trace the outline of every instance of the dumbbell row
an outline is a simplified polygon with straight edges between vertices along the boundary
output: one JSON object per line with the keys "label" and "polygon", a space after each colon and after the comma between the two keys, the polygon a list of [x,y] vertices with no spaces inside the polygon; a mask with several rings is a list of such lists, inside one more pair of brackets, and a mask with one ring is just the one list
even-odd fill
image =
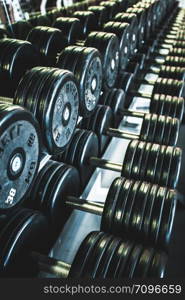
{"label": "dumbbell row", "polygon": [[100,144],[101,154],[103,151],[104,146],[101,142],[102,136],[118,137],[119,138],[132,140],[137,139],[148,142],[156,143],[164,145],[169,145],[173,146],[177,143],[180,125],[179,120],[169,117],[160,115],[152,114],[148,114],[123,110],[119,112],[122,117],[131,116],[143,119],[141,129],[139,134],[129,132],[112,127],[113,125],[113,114],[111,110],[108,106],[104,105],[98,105],[93,115],[87,119],[83,119],[78,127],[85,129],[95,131],[100,140]]}
{"label": "dumbbell row", "polygon": [[[99,158],[99,141],[97,136],[90,131],[77,129],[66,151],[59,155],[54,157],[55,160],[75,166],[79,170],[82,186],[84,187],[91,176],[95,167],[111,170],[117,172],[121,172],[121,176],[128,178],[138,179],[158,184],[162,186],[167,186],[173,188],[177,187],[181,163],[181,157],[182,153],[180,148],[155,144],[134,140],[130,142],[127,148],[123,164],[115,163]],[[107,136],[101,138],[107,139]]]}
{"label": "dumbbell row", "polygon": [[[151,101],[147,108],[148,108],[150,114],[155,114],[160,115],[169,116],[173,118],[177,118],[181,122],[183,118],[184,112],[184,98],[180,97],[171,96],[162,94],[154,94],[152,98],[141,98],[141,97],[137,99],[138,107],[143,107],[138,104],[143,100]],[[134,100],[135,94],[131,92],[125,95],[124,91],[121,89],[112,89],[103,92],[100,97],[99,104],[102,105],[110,106],[113,112],[113,122],[114,126],[118,125],[124,115],[142,118],[147,113],[139,112],[138,110],[134,111],[128,110],[125,109],[125,104],[126,96],[132,97]]]}
{"label": "dumbbell row", "polygon": [[79,183],[80,179],[77,171],[73,168],[61,163],[49,160],[38,175],[37,182],[25,206],[39,210],[45,213],[49,218],[51,225],[55,230],[60,231],[67,221],[70,215],[74,209],[78,209],[84,211],[102,216],[100,230],[106,232],[113,234],[120,237],[128,236],[133,239],[148,244],[157,245],[163,249],[167,249],[170,239],[176,207],[176,192],[172,190],[158,186],[153,184],[140,181],[131,180],[120,177],[116,178],[111,185],[104,204],[76,198],[79,196],[79,191],[73,188],[75,182]]}
{"label": "dumbbell row", "polygon": [[[1,260],[0,269],[2,277],[13,276],[32,276],[38,273],[39,269],[50,274],[64,278],[120,278],[127,277],[131,278],[136,277],[155,277],[160,278],[164,276],[167,262],[167,256],[165,253],[150,247],[146,247],[129,240],[115,237],[109,234],[97,231],[89,233],[80,246],[73,261],[72,265],[48,257],[43,249],[47,242],[49,230],[47,219],[40,212],[27,209],[19,209],[1,230],[1,245],[0,256]],[[10,227],[15,226],[13,234]]]}

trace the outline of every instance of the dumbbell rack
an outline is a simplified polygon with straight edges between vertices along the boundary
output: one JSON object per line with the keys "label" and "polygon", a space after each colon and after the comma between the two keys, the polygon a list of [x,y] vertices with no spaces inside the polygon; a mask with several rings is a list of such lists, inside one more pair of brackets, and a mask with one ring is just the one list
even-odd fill
{"label": "dumbbell rack", "polygon": [[[70,264],[73,260],[78,248],[78,246],[83,240],[88,233],[95,230],[99,230],[100,226],[101,218],[100,216],[77,210],[74,210],[64,227],[55,244],[48,255],[56,259],[64,261]],[[167,275],[174,277],[181,276],[185,276],[185,259],[184,252],[185,238],[183,233],[183,229],[185,225],[185,212],[181,209],[177,209],[176,214],[173,234],[169,248],[171,249],[171,253],[169,257],[169,266],[167,270]],[[87,199],[91,201],[98,198],[100,202],[104,202],[110,186],[114,178],[118,177],[118,173],[111,171],[99,169],[96,169],[92,176],[81,197],[83,199]],[[125,155],[125,153],[129,140],[120,139],[116,138],[112,138],[102,158],[111,160],[117,163],[122,163]],[[134,123],[137,125],[133,128],[128,125],[129,121],[129,117],[125,117],[120,124],[119,129],[137,134],[140,130],[141,124],[141,119],[135,118]],[[132,102],[129,108],[130,110],[137,111],[148,112],[148,105],[147,100],[141,100],[136,97]],[[143,85],[138,89],[143,92],[150,92],[151,86]],[[152,80],[156,78],[157,75],[147,74],[147,78]],[[48,277],[48,274],[40,273],[38,277]],[[133,124],[133,117],[132,122]]]}
{"label": "dumbbell rack", "polygon": [[[98,216],[78,211],[74,211],[65,226],[58,239],[53,247],[50,252],[50,256],[61,260],[65,260],[68,264],[72,263],[75,254],[79,245],[85,237],[90,231],[99,229],[100,221],[100,217]],[[101,201],[99,202],[104,202],[109,188],[114,178],[118,177],[117,173],[110,171],[104,171],[97,168],[93,174],[81,197],[92,201],[95,199]],[[102,158],[111,160],[117,163],[122,163],[124,158],[126,149],[129,142],[128,140],[118,139],[113,137],[105,152]],[[129,124],[129,116],[126,123],[124,118],[120,124],[119,129],[126,131],[137,134],[140,130],[140,119],[135,120],[137,125],[133,128],[127,127],[127,121]],[[183,211],[181,211],[179,215],[177,211],[177,228],[175,228],[175,238],[178,239],[180,235],[180,242],[179,244],[181,247],[183,240],[182,242],[183,235],[182,231],[184,227],[184,224],[180,224],[181,226],[179,230],[179,224],[181,221],[181,216],[183,220]],[[129,108],[135,110],[139,110],[147,112],[147,104],[144,100],[143,105],[146,107],[139,109],[138,106],[137,99],[132,102]],[[176,256],[178,259],[177,266],[181,266],[181,269],[184,269],[180,275],[184,275],[185,272],[184,263],[178,258],[183,257],[176,254]],[[49,155],[46,155],[41,162],[40,169],[45,164],[50,157]],[[144,88],[143,92],[150,92],[149,86]],[[178,247],[173,247],[175,252],[179,251]],[[39,276],[43,277],[47,276],[44,274],[39,274]],[[171,260],[174,267],[174,260],[173,256]],[[180,234],[177,235],[178,230]],[[156,79],[150,77],[150,79]],[[185,223],[184,219],[183,222]]]}

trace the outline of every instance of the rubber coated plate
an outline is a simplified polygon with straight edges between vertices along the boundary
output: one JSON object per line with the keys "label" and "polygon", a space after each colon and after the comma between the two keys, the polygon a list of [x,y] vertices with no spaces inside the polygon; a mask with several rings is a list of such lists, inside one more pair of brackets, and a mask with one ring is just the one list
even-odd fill
{"label": "rubber coated plate", "polygon": [[127,148],[127,150],[124,158],[122,170],[122,174],[123,178],[124,176],[128,178],[130,177],[132,167],[134,156],[137,146],[139,142],[140,141],[134,140],[130,142]]}
{"label": "rubber coated plate", "polygon": [[116,207],[117,201],[117,199],[119,195],[120,190],[125,179],[120,177],[117,177],[112,183],[109,189],[106,199],[102,216],[101,225],[101,230],[107,232],[112,232],[111,230],[113,222],[114,221],[113,218]]}
{"label": "rubber coated plate", "polygon": [[141,231],[143,234],[146,242],[147,239],[148,240],[150,233],[150,227],[152,214],[153,208],[157,194],[159,187],[156,185],[149,185],[148,190],[147,197],[147,201],[144,213],[144,217]]}
{"label": "rubber coated plate", "polygon": [[174,220],[176,209],[177,200],[177,196],[176,192],[172,190],[168,190],[167,193],[164,203],[163,211],[162,216],[159,232],[158,239],[158,243],[160,246],[161,247],[166,249],[169,244],[169,243],[171,236]]}
{"label": "rubber coated plate", "polygon": [[158,239],[159,230],[161,222],[161,220],[163,212],[163,208],[166,195],[166,189],[162,187],[159,187],[157,195],[154,202],[150,224],[150,228],[149,239],[153,244],[156,244]]}
{"label": "rubber coated plate", "polygon": [[180,172],[182,156],[182,150],[179,148],[178,147],[174,147],[173,150],[173,155],[172,159],[171,166],[169,173],[168,182],[168,186],[172,188],[176,188],[178,181]]}
{"label": "rubber coated plate", "polygon": [[127,202],[129,201],[130,194],[132,189],[133,181],[131,180],[124,180],[118,196],[116,207],[113,219],[113,224],[111,230],[111,231],[113,234],[124,238],[125,234],[125,229],[123,225],[124,220],[127,206]]}
{"label": "rubber coated plate", "polygon": [[[45,253],[48,241],[49,226],[45,217],[41,213],[34,211],[26,209],[20,209],[14,216],[6,225],[0,235],[0,241],[2,246],[0,253],[1,261],[1,265],[0,269],[12,276],[17,276],[21,277],[25,275],[25,274],[29,275],[34,267],[32,262],[28,255],[27,250],[28,248],[30,252],[35,251]],[[6,273],[3,273],[5,277]]]}
{"label": "rubber coated plate", "polygon": [[0,209],[8,209],[22,201],[28,193],[36,176],[39,164],[40,148],[40,135],[37,123],[35,121],[30,113],[17,106],[11,106],[5,105],[4,110],[0,104],[0,118],[1,122],[0,139],[0,163],[1,167],[0,186]]}
{"label": "rubber coated plate", "polygon": [[160,145],[154,143],[150,149],[148,159],[147,168],[146,166],[145,180],[149,182],[155,182],[156,167],[157,165],[158,158],[160,154]]}
{"label": "rubber coated plate", "polygon": [[88,259],[92,255],[94,248],[94,247],[101,237],[105,235],[104,234],[103,232],[96,232],[96,231],[88,234],[81,244],[76,254],[69,272],[69,278],[81,278],[84,270],[85,270]]}
{"label": "rubber coated plate", "polygon": [[134,157],[132,166],[131,171],[131,177],[137,180],[139,177],[139,175],[141,167],[141,163],[144,152],[144,144],[145,146],[144,142],[139,142],[137,146],[137,149],[136,149]]}

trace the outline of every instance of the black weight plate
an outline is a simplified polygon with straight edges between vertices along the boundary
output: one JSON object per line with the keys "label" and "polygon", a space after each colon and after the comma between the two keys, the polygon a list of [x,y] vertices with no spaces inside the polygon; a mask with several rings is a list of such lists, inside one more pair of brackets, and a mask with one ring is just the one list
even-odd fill
{"label": "black weight plate", "polygon": [[128,178],[130,177],[133,161],[136,149],[139,142],[138,140],[134,140],[130,142],[127,148],[123,162],[123,165],[121,175],[124,177]]}
{"label": "black weight plate", "polygon": [[171,103],[171,101],[168,101],[168,105],[164,105],[166,104],[166,97],[168,96],[161,94],[155,94],[154,98],[155,97],[157,98],[158,96],[158,102],[157,100],[158,104],[157,107],[156,114],[166,115],[170,115],[169,114]]}
{"label": "black weight plate", "polygon": [[151,121],[151,116],[152,118],[151,114],[144,114],[144,116],[141,128],[140,135],[140,140],[151,142],[153,142],[150,139],[150,135],[148,138],[148,133]]}
{"label": "black weight plate", "polygon": [[151,115],[150,115],[148,135],[148,141],[154,142],[156,137],[155,136],[156,132],[156,128],[158,120],[158,115],[153,114]]}
{"label": "black weight plate", "polygon": [[123,109],[125,104],[125,94],[123,90],[121,89],[112,89],[109,96],[108,96],[110,99],[110,106],[113,112],[114,118],[114,124],[117,128],[117,126],[121,120],[121,114],[119,114],[119,110]]}
{"label": "black weight plate", "polygon": [[75,43],[77,39],[81,39],[82,37],[82,27],[78,18],[76,18],[70,17],[72,18],[66,17],[60,17],[56,19],[53,25],[53,27],[60,29],[67,39],[68,41],[68,45],[71,45]]}
{"label": "black weight plate", "polygon": [[93,5],[94,6],[90,6],[89,5],[88,10],[93,12],[95,14],[98,24],[97,23],[99,30],[102,26],[102,25],[108,21],[108,13],[106,7],[101,6],[97,6]]}
{"label": "black weight plate", "polygon": [[170,134],[169,143],[169,145],[173,146],[177,144],[179,133],[180,127],[180,123],[178,119],[174,118],[170,121],[172,121],[172,126]]}
{"label": "black weight plate", "polygon": [[165,139],[164,132],[166,121],[166,120],[165,116],[159,115],[158,116],[157,123],[155,128],[154,135],[155,139],[154,137],[154,142],[157,143],[161,144],[165,144]]}
{"label": "black weight plate", "polygon": [[109,189],[106,199],[102,216],[101,225],[101,230],[107,232],[112,232],[114,221],[114,213],[116,209],[117,200],[119,195],[120,190],[125,179],[121,177],[117,177],[112,183]]}
{"label": "black weight plate", "polygon": [[99,266],[98,267],[96,274],[96,278],[107,278],[107,275],[114,256],[117,249],[121,242],[121,239],[117,238],[114,238],[111,242],[106,251],[106,252],[103,257],[101,261]]}
{"label": "black weight plate", "polygon": [[143,246],[140,245],[136,245],[132,251],[128,261],[127,264],[125,271],[122,274],[122,276],[128,278],[133,278],[133,276],[135,269],[138,264],[139,260],[143,250]]}
{"label": "black weight plate", "polygon": [[40,133],[37,122],[29,112],[18,106],[10,106],[6,105],[3,110],[1,105],[0,116],[1,123],[0,136],[0,162],[1,168],[0,187],[1,185],[0,194],[0,200],[1,198],[0,207],[2,209],[8,209],[19,203],[21,201],[28,195],[38,170],[40,155]]}
{"label": "black weight plate", "polygon": [[125,213],[124,215],[123,226],[128,235],[129,235],[132,226],[131,221],[133,211],[134,207],[134,205],[137,193],[140,187],[141,183],[140,181],[135,181],[129,193],[129,197],[126,204]]}
{"label": "black weight plate", "polygon": [[[31,82],[31,78],[34,76],[34,72],[30,71],[27,71],[25,75],[22,78],[16,90],[13,101],[13,104],[18,105],[24,106],[25,100],[26,102],[25,96],[24,96],[27,91],[27,88],[28,90],[32,81]],[[22,85],[22,83],[23,79],[25,84]]]}
{"label": "black weight plate", "polygon": [[[45,137],[48,147],[52,153],[58,153],[62,151],[70,141],[76,126],[77,121],[78,117],[79,99],[78,86],[74,77],[71,72],[64,70],[54,69],[56,70],[49,80],[49,82],[46,81],[42,89],[42,93],[40,99],[38,114],[37,118],[42,121],[42,128],[44,129]],[[53,91],[53,86],[55,88]]]}
{"label": "black weight plate", "polygon": [[[48,78],[52,76],[54,74],[55,70],[50,70],[50,68],[47,72],[45,71],[47,70],[43,69],[37,74],[37,69],[36,71],[35,69],[35,77],[38,82],[40,82],[40,85],[35,84],[32,82],[33,87],[31,93],[31,95],[26,95],[27,100],[26,103],[29,101],[31,102],[29,111],[30,110],[33,114],[34,116],[38,116],[38,113],[40,100],[42,93],[43,88],[46,81],[48,81]],[[42,120],[39,120],[41,125]],[[36,74],[38,75],[38,77],[37,78]]]}
{"label": "black weight plate", "polygon": [[165,153],[167,148],[167,146],[163,145],[160,148],[160,153],[158,157],[156,168],[155,181],[155,183],[160,184],[160,180],[161,174],[163,171],[162,169],[164,157],[165,157]]}
{"label": "black weight plate", "polygon": [[118,249],[117,253],[117,263],[114,267],[111,278],[115,278],[117,279],[126,277],[124,275],[127,264],[131,254],[134,247],[134,243],[133,242],[125,241],[125,242],[123,241]]}
{"label": "black weight plate", "polygon": [[110,137],[106,135],[106,133],[107,129],[111,127],[113,124],[113,114],[111,109],[107,106],[101,106],[97,116],[95,126],[94,128],[99,140],[99,145],[100,153],[104,153],[102,152],[104,151],[106,146],[110,139]]}
{"label": "black weight plate", "polygon": [[97,119],[99,115],[102,108],[102,106],[98,105],[97,106],[95,110],[95,114],[94,112],[90,118],[89,116],[90,121],[89,124],[89,128],[86,128],[93,131],[97,134],[97,135],[99,139],[99,148],[101,144],[100,141],[100,140],[99,136],[100,137],[102,133],[101,133],[97,131],[96,132],[96,127]]}
{"label": "black weight plate", "polygon": [[104,59],[104,69],[106,76],[107,80],[106,88],[113,88],[113,87],[115,84],[117,78],[119,65],[119,43],[118,39],[116,35],[111,33],[106,33],[104,37],[105,42],[104,43],[104,54],[105,52]]}
{"label": "black weight plate", "polygon": [[113,250],[112,256],[106,269],[106,278],[114,278],[114,274],[120,258],[120,253],[121,253],[124,246],[123,245],[123,241],[120,239],[116,238],[115,241],[117,240],[118,242],[117,247],[116,245],[114,252]]}
{"label": "black weight plate", "polygon": [[78,142],[79,144],[80,139],[84,133],[84,131],[79,129],[76,129],[71,141],[67,150],[66,151],[66,155],[64,159],[65,162],[71,165],[75,165],[75,159],[74,159],[77,147],[78,147]]}
{"label": "black weight plate", "polygon": [[149,182],[154,182],[155,184],[155,178],[157,163],[160,153],[160,145],[154,143],[150,149],[148,159],[147,168],[146,166],[145,180]]}
{"label": "black weight plate", "polygon": [[[64,69],[66,69],[70,70],[73,74],[75,71],[75,70],[80,54],[83,50],[83,48],[78,46],[70,46],[66,48],[65,48],[63,52],[61,54],[60,61],[62,62],[62,66],[60,66]],[[67,53],[67,57],[65,61],[64,62],[62,58],[64,54]]]}
{"label": "black weight plate", "polygon": [[133,276],[135,278],[146,278],[147,276],[148,270],[151,262],[153,258],[154,252],[155,251],[151,248],[145,248],[147,249],[143,249],[142,253],[134,271]]}
{"label": "black weight plate", "polygon": [[[160,95],[158,94],[153,94],[150,100],[149,112],[152,114],[157,114],[158,110],[159,104]],[[161,109],[159,114],[163,114]]]}
{"label": "black weight plate", "polygon": [[133,162],[131,169],[131,178],[136,179],[136,181],[139,177],[139,175],[141,167],[141,163],[144,152],[144,144],[145,146],[144,142],[142,142],[140,141],[137,146],[137,149],[136,149],[134,157]]}
{"label": "black weight plate", "polygon": [[173,118],[172,120],[171,117],[166,116],[165,119],[165,125],[163,139],[163,144],[166,145],[175,145],[175,139],[173,139],[173,134],[171,138],[171,134],[173,122]]}
{"label": "black weight plate", "polygon": [[4,277],[6,272],[12,276],[24,276],[25,272],[26,274],[31,273],[32,268],[34,268],[33,263],[29,257],[27,251],[38,251],[43,253],[48,250],[46,250],[47,245],[49,236],[49,227],[46,218],[39,212],[26,209],[21,209],[10,221],[4,228],[0,235],[1,246],[2,245],[0,254],[1,260],[1,270],[4,270]]}
{"label": "black weight plate", "polygon": [[95,16],[93,12],[89,11],[75,11],[73,15],[75,17],[79,19],[81,24],[83,28],[83,33],[84,37],[86,37],[88,33],[96,29],[97,25],[97,21]]}
{"label": "black weight plate", "polygon": [[156,244],[158,239],[159,230],[161,222],[163,211],[164,203],[166,195],[166,189],[162,187],[159,187],[156,198],[155,199],[152,211],[152,214],[150,222],[149,239],[153,244]]}
{"label": "black weight plate", "polygon": [[[66,171],[69,170],[70,167],[62,163],[58,163],[58,167],[57,164],[55,168],[51,173],[51,175],[45,183],[45,187],[43,191],[43,196],[41,200],[41,204],[42,208],[46,213],[52,221],[52,223],[57,224],[60,217],[61,219],[61,211],[63,210],[58,210],[60,211],[59,218],[57,218],[57,207],[58,205],[57,200],[58,198],[61,204],[61,198],[62,198],[60,194],[61,182],[61,180],[64,185],[66,181],[62,180],[63,176]],[[79,179],[77,179],[78,185],[79,187]],[[75,177],[78,178],[78,176]]]}
{"label": "black weight plate", "polygon": [[141,229],[141,231],[145,241],[148,240],[150,232],[149,231],[151,220],[152,213],[154,204],[158,190],[158,185],[154,185],[148,184],[147,199],[147,200],[145,208],[143,221]]}
{"label": "black weight plate", "polygon": [[28,204],[30,208],[38,209],[39,211],[40,207],[40,201],[38,197],[39,193],[40,185],[41,185],[44,179],[44,183],[45,181],[45,176],[50,168],[53,164],[53,161],[51,160],[49,160],[39,172],[38,172],[35,184],[34,185],[34,189],[32,189],[32,191],[31,195],[32,201],[28,201],[30,202]]}
{"label": "black weight plate", "polygon": [[102,237],[96,244],[91,255],[92,256],[89,256],[84,269],[82,273],[82,278],[96,278],[96,275],[97,269],[99,266],[102,258],[106,255],[106,251],[109,245],[113,239],[113,236],[106,234],[105,233]]}
{"label": "black weight plate", "polygon": [[132,181],[126,180],[128,179],[123,179],[117,199],[116,205],[115,209],[114,214],[112,217],[112,225],[110,229],[110,232],[115,235],[123,237],[124,233],[124,228],[118,224],[121,217],[124,212],[126,204],[127,199],[127,195],[129,191],[129,187],[131,186]]}
{"label": "black weight plate", "polygon": [[45,198],[44,190],[46,190],[50,180],[50,178],[59,166],[58,162],[52,161],[51,162],[49,167],[44,175],[44,176],[39,184],[39,186],[37,192],[37,204],[40,210],[41,206],[42,208],[42,204],[44,201],[44,196]]}
{"label": "black weight plate", "polygon": [[175,116],[174,114],[175,112],[173,108],[172,109],[173,103],[173,97],[168,95],[160,95],[160,104],[162,112],[161,114],[166,115],[168,115],[173,117]]}
{"label": "black weight plate", "polygon": [[139,189],[137,191],[135,198],[134,206],[133,209],[130,222],[130,230],[129,234],[134,234],[132,235],[136,237],[136,239],[142,238],[142,230],[141,232],[142,225],[144,218],[145,210],[147,202],[148,192],[148,184],[144,182],[141,182]]}
{"label": "black weight plate", "polygon": [[118,196],[117,205],[113,219],[114,221],[112,228],[112,232],[117,235],[123,237],[125,236],[126,231],[123,224],[124,222],[126,212],[127,204],[128,206],[127,202],[130,201],[130,195],[132,191],[132,187],[134,183],[132,180],[130,180],[126,179],[123,183]]}
{"label": "black weight plate", "polygon": [[80,112],[82,116],[87,117],[91,115],[96,107],[97,106],[100,94],[102,82],[102,66],[99,52],[94,48],[87,47],[83,47],[83,51],[77,62],[76,68],[75,69],[74,74],[80,86],[80,95],[81,99],[80,106]]}
{"label": "black weight plate", "polygon": [[96,244],[103,235],[104,237],[104,233],[102,232],[95,231],[90,233],[89,233],[85,239],[84,239],[79,248],[76,254],[72,264],[70,270],[68,278],[81,278],[87,262],[89,257],[91,257],[92,254],[95,246]]}
{"label": "black weight plate", "polygon": [[[54,72],[54,70],[50,72],[48,71],[47,73],[45,69],[42,69],[38,70],[37,68],[33,68],[30,73],[31,73],[35,74],[29,78],[30,82],[28,85],[29,88],[25,89],[24,94],[25,101],[24,102],[24,107],[25,107],[29,110],[37,117],[37,113],[39,97],[42,90],[42,87],[45,82]],[[41,125],[41,120],[39,120],[39,121]]]}
{"label": "black weight plate", "polygon": [[89,158],[93,156],[97,157],[99,155],[98,140],[97,136],[92,132],[90,131],[86,131],[79,141],[74,158],[75,164],[80,173],[82,187],[84,187],[87,183],[94,170],[94,167],[89,164]]}
{"label": "black weight plate", "polygon": [[[178,101],[176,111],[176,115],[174,117],[178,118],[181,122],[182,121],[184,113],[185,108],[184,107],[184,98],[180,97],[178,97]],[[176,100],[175,98],[174,101]]]}
{"label": "black weight plate", "polygon": [[180,173],[181,164],[182,156],[182,150],[180,148],[176,147],[174,147],[173,150],[173,154],[172,158],[171,165],[169,172],[168,183],[167,185],[172,188],[175,188],[177,185]]}
{"label": "black weight plate", "polygon": [[168,245],[170,240],[173,226],[176,209],[177,200],[177,196],[176,192],[172,190],[168,190],[165,198],[164,205],[163,209],[161,222],[159,230],[158,238],[157,243],[161,246],[159,247],[167,248]]}
{"label": "black weight plate", "polygon": [[128,23],[114,22],[109,22],[105,24],[103,28],[105,32],[111,32],[116,34],[119,40],[120,46],[120,71],[124,71],[125,68],[128,63],[128,58],[130,54],[130,45],[129,38],[130,26]]}
{"label": "black weight plate", "polygon": [[140,180],[145,180],[146,173],[148,164],[148,159],[151,148],[153,144],[151,143],[145,143],[144,147],[143,158],[142,156],[140,171],[139,176]]}
{"label": "black weight plate", "polygon": [[171,166],[173,159],[173,147],[168,146],[166,150],[164,156],[162,168],[160,180],[160,185],[163,186],[168,186],[169,179]]}

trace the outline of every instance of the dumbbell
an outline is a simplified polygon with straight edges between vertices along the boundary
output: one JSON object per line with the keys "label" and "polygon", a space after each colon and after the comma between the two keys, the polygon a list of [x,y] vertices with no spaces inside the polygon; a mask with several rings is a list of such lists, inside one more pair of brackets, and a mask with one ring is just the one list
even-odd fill
{"label": "dumbbell", "polygon": [[129,61],[129,59],[131,55],[131,46],[129,37],[130,35],[130,24],[126,23],[110,21],[108,23],[104,24],[103,29],[103,31],[108,32],[110,32],[116,34],[119,40],[120,54],[120,64],[119,68],[120,72],[125,70],[125,68],[127,65]]}
{"label": "dumbbell", "polygon": [[145,10],[141,8],[137,8],[131,7],[129,8],[128,8],[126,12],[129,13],[137,14],[136,15],[138,19],[139,32],[139,36],[138,34],[137,38],[138,43],[137,46],[139,50],[142,46],[143,42],[145,38],[145,25],[147,28],[146,19]]}
{"label": "dumbbell", "polygon": [[88,11],[92,11],[94,14],[96,18],[97,22],[97,30],[100,30],[102,28],[103,24],[107,22],[108,20],[108,13],[106,7],[102,6],[89,6],[88,9]]}
{"label": "dumbbell", "polygon": [[52,25],[51,21],[47,15],[43,15],[37,14],[33,16],[32,15],[29,19],[28,18],[29,24],[30,22],[33,27],[40,26],[50,26]]}
{"label": "dumbbell", "polygon": [[119,2],[113,1],[102,1],[98,4],[101,6],[105,7],[107,11],[108,16],[108,20],[114,19],[112,18],[118,13],[120,9],[118,3]]}
{"label": "dumbbell", "polygon": [[[82,186],[84,186],[91,176],[94,171],[95,167],[110,170],[117,172],[121,172],[121,176],[128,178],[138,179],[168,187],[174,188],[177,186],[181,164],[181,160],[182,152],[180,148],[156,144],[135,140],[131,141],[128,145],[124,159],[123,164],[114,163],[104,159],[99,158],[100,151],[98,138],[95,133],[90,131],[77,129],[66,151],[61,154],[53,157],[55,160],[75,166],[79,170]],[[102,140],[107,138],[106,136],[102,136]]]}
{"label": "dumbbell", "polygon": [[[129,85],[129,90],[137,97],[149,98],[153,98],[154,94],[162,94],[180,97],[184,98],[185,94],[185,85],[184,81],[174,80],[176,79],[165,78],[159,77],[155,80],[151,80],[141,79],[136,80],[136,78],[132,78],[132,81],[130,87]],[[137,88],[139,84],[142,84],[151,85],[152,89],[150,93],[141,92],[136,89],[135,91],[134,84]],[[127,96],[127,100],[125,103],[125,107],[128,108],[130,104],[130,97],[129,93],[125,96]],[[123,87],[124,82],[122,80],[121,84],[123,89],[125,89],[124,85]],[[124,80],[124,75],[123,78]]]}
{"label": "dumbbell", "polygon": [[[20,209],[6,224],[1,231],[0,241],[2,246],[0,250],[0,261],[1,259],[0,269],[2,277],[32,277],[37,275],[39,270],[52,274],[56,277],[67,278],[110,278],[157,277],[161,278],[164,276],[167,262],[167,255],[163,252],[150,247],[146,247],[129,240],[115,237],[112,235],[97,231],[89,233],[80,246],[71,265],[62,261],[58,261],[45,255],[46,251],[44,247],[48,238],[49,228],[46,218],[40,213],[36,211],[25,209]],[[14,229],[12,234],[12,225]]]}
{"label": "dumbbell", "polygon": [[99,140],[99,145],[101,153],[103,152],[105,146],[102,142],[102,136],[114,137],[131,140],[138,139],[142,141],[172,146],[176,145],[178,138],[179,131],[180,127],[180,123],[178,119],[172,118],[168,116],[137,112],[133,112],[128,110],[119,109],[118,113],[123,117],[134,117],[138,118],[143,119],[141,129],[139,134],[129,132],[112,127],[114,124],[113,119],[114,117],[113,112],[111,109],[111,103],[110,106],[102,105],[98,105],[93,115],[87,119],[83,119],[80,123],[80,128],[94,131],[97,135]]}
{"label": "dumbbell", "polygon": [[[65,48],[66,44],[64,43],[62,46],[62,39],[55,38],[53,34],[51,33],[55,32],[61,36],[66,40],[66,39],[60,30],[55,28],[41,27],[36,27],[29,33],[28,38],[34,45],[38,45],[41,52],[43,52],[46,60],[50,61],[50,56],[52,55],[56,58],[59,49],[53,45],[57,44],[61,47],[60,52],[61,52],[58,57],[56,67],[69,70],[73,72],[79,84],[80,102],[80,115],[88,117],[92,113],[96,106],[98,102],[101,89],[102,85],[102,66],[100,54],[98,50],[94,48],[88,47],[70,46]],[[47,38],[50,36],[51,34],[51,38]],[[52,35],[54,38],[52,41]],[[40,37],[43,36],[43,39]]]}
{"label": "dumbbell", "polygon": [[[64,226],[73,210],[77,209],[102,216],[100,230],[124,238],[125,235],[139,242],[143,242],[158,246],[166,249],[170,239],[176,207],[176,193],[172,190],[148,183],[139,181],[131,180],[120,177],[115,179],[111,185],[104,204],[76,198],[79,196],[78,190],[75,191],[75,185],[77,186],[81,179],[73,171],[72,176],[67,176],[60,171],[63,168],[69,167],[61,163],[59,163],[49,160],[38,175],[36,183],[28,202],[29,208],[33,208],[43,212],[51,219],[52,226],[56,227],[56,223],[60,229]],[[56,185],[60,181],[60,186]],[[78,181],[75,183],[75,178]]]}
{"label": "dumbbell", "polygon": [[140,29],[137,17],[137,15],[132,13],[119,13],[115,15],[114,20],[117,22],[125,23],[129,23],[130,25],[130,29],[129,38],[131,54],[132,55],[134,54],[137,48],[138,40],[138,35],[140,35],[140,33],[139,29]]}
{"label": "dumbbell", "polygon": [[[130,92],[126,95],[122,89],[112,89],[104,92],[100,97],[99,104],[104,105],[110,106],[113,112],[114,116],[114,126],[117,126],[121,120],[122,115],[121,110],[125,109],[125,98],[128,94],[133,100],[137,97],[137,105],[136,109],[148,109],[149,113],[158,115],[169,116],[173,118],[177,118],[181,123],[184,115],[184,98],[161,94],[153,94],[152,98],[144,98],[135,96],[134,92]],[[142,116],[139,114],[137,115],[138,111],[133,112],[132,110],[132,114],[136,116]]]}
{"label": "dumbbell", "polygon": [[25,40],[28,34],[33,27],[31,23],[29,21],[25,20],[21,20],[6,26],[6,30],[8,34],[9,37],[14,39]]}
{"label": "dumbbell", "polygon": [[18,105],[25,107],[31,112],[39,122],[42,134],[42,141],[47,150],[48,153],[53,154],[62,152],[70,141],[75,129],[78,117],[79,97],[78,85],[72,73],[66,70],[62,70],[55,68],[35,67],[28,71],[22,78],[16,90],[14,98],[6,98],[0,97],[0,102]]}
{"label": "dumbbell", "polygon": [[[119,42],[115,34],[103,32],[94,31],[87,35],[85,41],[80,40],[80,36],[82,36],[81,31],[80,23],[78,19],[74,18],[66,18],[62,17],[57,19],[53,26],[61,30],[64,35],[67,39],[69,44],[75,44],[78,46],[87,47],[91,47],[95,48],[100,51],[102,61],[103,73],[103,85],[104,89],[111,88],[113,87],[117,78],[119,63]],[[66,64],[66,69],[68,66]]]}
{"label": "dumbbell", "polygon": [[1,85],[0,89],[0,93],[2,96],[13,97],[14,93],[19,81],[26,71],[40,64],[39,55],[31,43],[24,41],[6,38],[2,38],[0,41],[0,63],[1,67],[0,74]]}
{"label": "dumbbell", "polygon": [[92,11],[88,11],[89,10],[85,11],[78,11],[74,12],[73,17],[78,19],[80,22],[82,28],[81,35],[82,39],[85,39],[88,34],[92,31],[96,30],[97,28],[97,20],[95,15]]}
{"label": "dumbbell", "polygon": [[38,124],[32,114],[25,109],[15,105],[4,104],[0,103],[0,164],[1,168],[0,185],[0,213],[9,210],[22,202],[28,195],[35,180],[39,165],[40,159],[40,151],[41,143],[40,130]]}
{"label": "dumbbell", "polygon": [[[34,187],[30,194],[24,202],[24,207],[31,208],[37,208],[42,211],[47,215],[52,231],[52,239],[57,236],[60,232],[66,221],[69,216],[70,212],[66,211],[66,217],[61,219],[61,212],[63,200],[61,197],[65,199],[68,195],[75,196],[75,197],[79,196],[83,189],[81,185],[79,173],[75,167],[68,165],[64,163],[54,161],[50,159],[45,164],[40,170],[37,177]],[[41,190],[43,190],[43,194],[39,194]]]}

